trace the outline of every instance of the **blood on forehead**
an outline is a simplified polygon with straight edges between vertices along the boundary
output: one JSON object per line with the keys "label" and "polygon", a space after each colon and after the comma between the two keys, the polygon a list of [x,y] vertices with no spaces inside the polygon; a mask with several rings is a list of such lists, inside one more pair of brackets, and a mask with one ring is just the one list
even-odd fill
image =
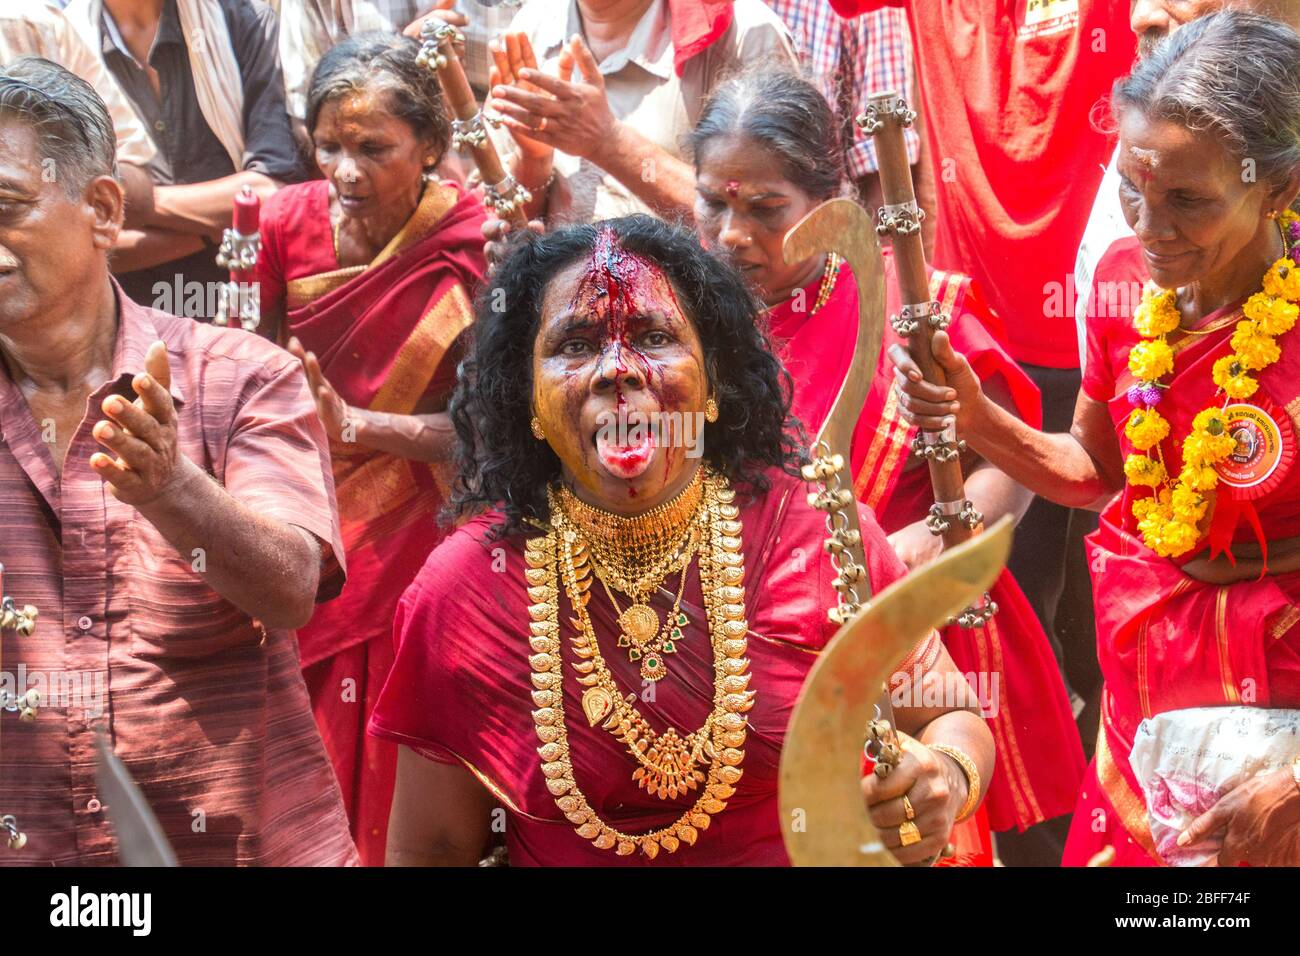
{"label": "blood on forehead", "polygon": [[672,286],[662,268],[641,255],[624,249],[612,229],[603,226],[599,231],[586,267],[580,276],[570,306],[574,313],[601,314],[608,320],[612,337],[625,338],[631,318],[657,306],[670,318],[681,313]]}

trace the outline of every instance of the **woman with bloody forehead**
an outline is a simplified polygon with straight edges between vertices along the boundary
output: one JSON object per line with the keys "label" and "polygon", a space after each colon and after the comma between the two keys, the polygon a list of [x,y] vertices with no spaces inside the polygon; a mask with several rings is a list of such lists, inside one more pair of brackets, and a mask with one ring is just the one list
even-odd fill
{"label": "woman with bloody forehead", "polygon": [[[550,233],[516,247],[491,276],[451,410],[461,447],[454,503],[460,512],[492,507],[460,528],[436,549],[398,607],[398,658],[372,719],[371,732],[401,745],[388,852],[389,864],[473,864],[491,835],[495,800],[506,807],[509,857],[515,864],[785,864],[777,799],[778,766],[785,729],[806,673],[833,631],[825,612],[835,603],[822,514],[809,508],[798,474],[800,435],[789,415],[790,384],[758,328],[758,306],[737,275],[701,249],[694,236],[647,216]],[[887,779],[869,775],[862,790],[882,837],[903,863],[926,864],[937,858],[956,819],[974,812],[993,765],[992,735],[972,709],[908,707],[896,711],[906,756]],[[861,517],[872,587],[881,589],[905,571],[866,509]],[[952,662],[934,635],[915,647],[904,667],[922,674],[951,674]]]}
{"label": "woman with bloody forehead", "polygon": [[[857,285],[849,267],[833,255],[787,265],[781,253],[785,233],[821,202],[840,194],[844,176],[832,113],[818,89],[789,72],[769,71],[743,75],[720,87],[707,104],[691,136],[697,176],[696,222],[705,242],[741,269],[765,304],[771,334],[795,383],[794,412],[811,432],[820,427],[848,371],[859,319]],[[1005,571],[991,592],[1000,612],[983,628],[946,627],[942,638],[961,672],[985,676],[986,714],[998,747],[998,772],[989,784],[988,814],[993,830],[1023,829],[1071,811],[1083,769],[1082,751],[1058,668],[1039,622],[1010,574]],[[909,453],[916,430],[902,418],[892,387],[892,369],[883,353],[853,441],[852,462],[858,499],[872,507],[904,564],[913,569],[938,555],[942,543],[924,524],[934,497],[925,463]],[[932,296],[953,319],[948,331],[965,348],[993,400],[1035,427],[1040,421],[1037,389],[995,341],[1003,330],[969,277],[935,270],[931,275]],[[969,497],[991,522],[1006,514],[1021,517],[1031,495],[996,468],[970,455],[963,463]],[[883,252],[888,315],[899,312],[899,296],[891,250]],[[901,340],[886,326],[885,348]]]}

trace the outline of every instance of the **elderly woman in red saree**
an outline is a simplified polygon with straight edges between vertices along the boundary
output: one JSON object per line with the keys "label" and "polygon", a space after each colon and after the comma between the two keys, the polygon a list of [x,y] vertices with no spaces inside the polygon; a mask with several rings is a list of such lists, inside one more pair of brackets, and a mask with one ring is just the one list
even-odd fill
{"label": "elderly woman in red saree", "polygon": [[[434,551],[399,606],[399,653],[372,720],[372,732],[401,745],[387,856],[391,864],[473,864],[501,821],[512,864],[729,865],[786,863],[776,777],[787,724],[805,675],[834,630],[825,613],[835,602],[822,514],[809,507],[799,473],[801,437],[789,415],[791,386],[758,325],[758,307],[738,275],[702,249],[693,235],[647,216],[580,225],[520,243],[493,273],[451,409],[461,448],[454,501],[461,510],[494,509],[461,526]],[[894,720],[904,732],[902,761],[888,777],[866,776],[862,794],[885,844],[904,864],[934,863],[956,819],[974,813],[993,762],[992,736],[970,701],[949,707],[900,706]],[[868,510],[861,519],[871,585],[879,589],[905,572]],[[954,671],[943,645],[932,635],[914,648],[904,666],[937,677]],[[512,309],[489,308],[497,293]]]}
{"label": "elderly woman in red saree", "polygon": [[[1096,273],[1097,315],[1089,317],[1087,372],[1070,434],[1041,434],[990,403],[968,361],[940,336],[934,354],[949,376],[946,390],[923,383],[907,356],[897,353],[900,402],[912,419],[929,428],[952,419],[971,446],[1039,493],[1069,506],[1106,505],[1100,528],[1089,540],[1105,694],[1096,756],[1081,791],[1064,862],[1143,866],[1196,862],[1300,865],[1300,757],[1294,736],[1300,692],[1300,472],[1295,463],[1296,419],[1300,412],[1300,342],[1294,330],[1300,293],[1290,209],[1300,191],[1300,39],[1290,28],[1258,16],[1224,12],[1184,26],[1116,86],[1112,100],[1119,124],[1120,199],[1136,242],[1113,248]],[[1124,294],[1135,276],[1153,280],[1139,301]],[[1291,734],[1251,736],[1251,727],[1290,724]],[[1229,725],[1242,731],[1225,746],[1204,746]]]}
{"label": "elderly woman in red saree", "polygon": [[[858,289],[848,266],[832,256],[786,265],[780,252],[785,233],[819,203],[840,193],[843,175],[832,113],[818,89],[788,72],[768,71],[740,76],[721,87],[710,100],[691,136],[697,172],[696,221],[706,243],[725,255],[746,275],[766,305],[771,334],[795,383],[794,412],[812,432],[823,422],[848,370],[858,325]],[[1000,611],[984,628],[946,627],[943,640],[959,669],[972,676],[998,747],[998,766],[986,806],[993,830],[1023,829],[1070,812],[1085,763],[1061,676],[1046,636],[1014,579],[1005,571],[991,593]],[[893,393],[891,367],[883,354],[853,442],[852,462],[858,499],[872,507],[904,563],[912,569],[938,555],[942,543],[923,523],[934,499],[924,462],[909,453],[915,429],[903,420]],[[1037,390],[997,343],[1003,330],[968,277],[934,271],[932,293],[953,320],[949,331],[971,353],[981,379],[1002,406],[1036,427],[1040,416]],[[968,494],[990,522],[1005,514],[1021,517],[1031,496],[998,469],[973,457],[965,462]],[[892,254],[885,250],[888,315],[900,311]],[[898,335],[886,327],[886,345],[899,342]]]}
{"label": "elderly woman in red saree", "polygon": [[309,126],[318,163],[327,178],[282,189],[267,205],[262,218],[261,302],[271,329],[304,363],[330,438],[343,539],[352,575],[340,598],[321,607],[300,636],[303,664],[319,727],[338,774],[363,862],[381,863],[396,759],[394,748],[365,735],[365,725],[392,660],[391,622],[399,595],[443,533],[435,522],[447,489],[442,466],[449,453],[451,430],[445,411],[459,357],[459,337],[472,320],[471,297],[484,272],[480,235],[484,213],[478,198],[431,174],[449,142],[449,129],[435,77],[414,63],[419,44],[407,38],[364,33],[335,46],[318,64],[309,91]]}

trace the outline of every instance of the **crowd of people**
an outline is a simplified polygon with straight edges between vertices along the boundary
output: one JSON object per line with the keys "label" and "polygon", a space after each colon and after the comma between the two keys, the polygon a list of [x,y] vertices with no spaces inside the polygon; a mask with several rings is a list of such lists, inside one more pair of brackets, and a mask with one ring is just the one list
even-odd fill
{"label": "crowd of people", "polygon": [[[856,362],[864,278],[835,252],[786,261],[786,236],[823,202],[886,206],[876,145],[858,120],[872,93],[894,90],[917,110],[902,147],[920,208],[941,381],[926,380],[902,325],[887,323],[845,457],[871,593],[924,568],[943,551],[922,435],[949,435],[965,476],[966,511],[1018,525],[1015,548],[979,613],[922,637],[891,678],[901,759],[888,775],[863,770],[862,801],[885,846],[903,865],[1300,865],[1300,547],[1294,323],[1300,318],[1300,1],[1044,0],[1021,4],[870,0],[271,0],[8,0],[0,16],[0,638],[0,864],[99,864],[128,855],[100,792],[94,753],[107,740],[184,865],[786,864],[777,783],[788,723],[810,669],[835,632],[837,562],[806,482],[811,451]],[[500,217],[459,143],[465,135],[420,47],[430,25],[452,26],[492,144],[526,196],[522,222]],[[213,324],[228,272],[216,256],[236,204],[260,202],[256,331]],[[909,313],[889,239],[880,264],[886,316]]]}

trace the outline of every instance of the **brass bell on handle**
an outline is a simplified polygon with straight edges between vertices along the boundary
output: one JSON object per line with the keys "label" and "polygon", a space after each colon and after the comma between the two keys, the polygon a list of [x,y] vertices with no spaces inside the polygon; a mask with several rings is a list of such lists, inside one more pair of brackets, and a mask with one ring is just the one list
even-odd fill
{"label": "brass bell on handle", "polygon": [[27,836],[18,829],[16,818],[12,815],[0,816],[0,827],[8,832],[7,846],[9,850],[20,851],[27,845]]}
{"label": "brass bell on handle", "polygon": [[30,636],[34,631],[36,621],[39,615],[38,609],[33,605],[27,604],[20,608],[12,597],[5,595],[3,585],[4,565],[0,563],[0,630],[12,630],[20,636]]}

